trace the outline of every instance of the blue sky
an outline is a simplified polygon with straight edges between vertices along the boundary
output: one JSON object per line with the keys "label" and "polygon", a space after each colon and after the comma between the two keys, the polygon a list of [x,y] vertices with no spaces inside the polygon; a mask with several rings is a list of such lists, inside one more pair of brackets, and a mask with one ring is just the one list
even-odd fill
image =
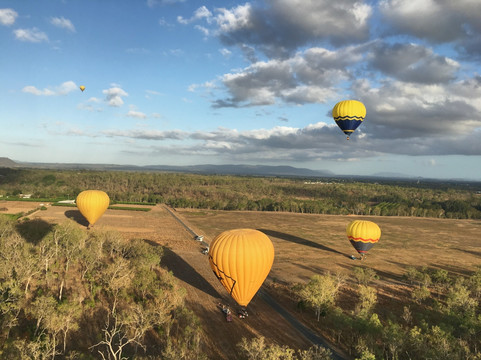
{"label": "blue sky", "polygon": [[[476,0],[386,0],[382,1],[324,0],[207,1],[153,0],[16,1],[0,0],[0,124],[2,131],[0,155],[24,162],[106,163],[147,165],[238,164],[286,165],[329,170],[336,174],[369,175],[379,173],[399,173],[412,176],[481,179],[481,2]],[[358,99],[367,106],[367,118],[348,142],[329,113],[336,103],[345,99]]]}

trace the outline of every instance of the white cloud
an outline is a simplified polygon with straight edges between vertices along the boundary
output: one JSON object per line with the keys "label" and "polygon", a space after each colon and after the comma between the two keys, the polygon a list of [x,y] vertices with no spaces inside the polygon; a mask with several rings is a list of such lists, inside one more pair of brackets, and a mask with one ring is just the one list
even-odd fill
{"label": "white cloud", "polygon": [[225,57],[230,57],[232,54],[233,53],[229,50],[225,48],[221,49],[218,51]]}
{"label": "white cloud", "polygon": [[76,30],[71,20],[67,19],[63,17],[53,17],[50,19],[50,23],[55,26],[61,28],[68,30],[72,32],[75,32]]}
{"label": "white cloud", "polygon": [[65,95],[73,91],[77,91],[78,89],[77,85],[72,81],[68,81],[52,88],[45,88],[41,90],[31,85],[23,87],[22,92],[29,93],[38,96],[52,96]]}
{"label": "white cloud", "polygon": [[124,90],[117,86],[115,86],[108,89],[102,91],[102,93],[106,96],[106,100],[110,106],[114,107],[118,107],[123,106],[124,102],[122,98],[128,96],[128,94]]}
{"label": "white cloud", "polygon": [[204,5],[196,10],[191,18],[187,19],[186,19],[181,16],[177,16],[177,21],[182,24],[186,25],[198,20],[205,19],[208,21],[206,22],[211,22],[212,16],[213,16],[211,12]]}
{"label": "white cloud", "polygon": [[17,29],[13,31],[15,36],[17,40],[29,42],[39,43],[40,42],[48,42],[48,35],[43,32],[42,32],[36,28],[31,28],[33,29]]}
{"label": "white cloud", "polygon": [[205,27],[198,25],[196,25],[195,28],[196,29],[200,31],[205,35],[203,36],[209,36],[210,34],[210,30]]}
{"label": "white cloud", "polygon": [[9,26],[15,23],[16,18],[18,17],[18,13],[14,10],[9,8],[4,8],[6,9],[0,9],[0,24],[2,25]]}
{"label": "white cloud", "polygon": [[141,119],[146,119],[147,117],[147,115],[145,113],[133,110],[129,110],[127,114],[125,115],[128,117],[136,118]]}
{"label": "white cloud", "polygon": [[22,92],[28,93],[39,96],[50,96],[55,95],[55,92],[46,88],[42,90],[39,89],[34,86],[25,86],[22,90]]}

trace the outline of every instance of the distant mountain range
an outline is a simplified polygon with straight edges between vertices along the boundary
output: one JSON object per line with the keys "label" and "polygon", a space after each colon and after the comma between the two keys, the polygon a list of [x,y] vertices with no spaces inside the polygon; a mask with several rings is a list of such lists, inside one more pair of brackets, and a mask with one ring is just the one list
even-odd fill
{"label": "distant mountain range", "polygon": [[400,173],[388,172],[380,172],[370,175],[365,176],[355,175],[338,175],[329,170],[314,170],[306,168],[300,168],[288,166],[251,165],[241,164],[235,165],[231,164],[225,165],[220,165],[208,164],[184,166],[158,165],[148,165],[144,166],[130,165],[102,164],[64,163],[35,163],[14,161],[6,157],[0,157],[0,168],[26,168],[45,169],[68,170],[86,170],[109,171],[131,171],[174,172],[204,174],[259,176],[309,177],[318,178],[333,178],[368,179],[373,181],[385,179],[396,179],[410,181],[426,181],[430,180],[435,181],[445,181],[449,182],[470,181],[478,182],[477,180],[459,179],[447,179],[443,180],[409,176]]}
{"label": "distant mountain range", "polygon": [[39,163],[17,162],[5,157],[0,157],[0,167],[15,168],[61,169],[66,170],[105,170],[128,171],[138,171],[181,172],[205,174],[247,175],[252,176],[288,176],[311,177],[331,177],[336,175],[328,170],[313,170],[305,168],[298,168],[290,166],[247,165],[243,164],[235,165],[216,165],[210,164],[183,166],[159,165],[148,165],[144,166],[128,165],[102,164],[61,163]]}

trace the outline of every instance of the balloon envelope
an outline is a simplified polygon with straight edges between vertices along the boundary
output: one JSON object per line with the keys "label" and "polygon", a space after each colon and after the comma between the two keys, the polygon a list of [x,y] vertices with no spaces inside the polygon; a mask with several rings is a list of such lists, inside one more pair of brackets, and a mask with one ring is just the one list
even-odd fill
{"label": "balloon envelope", "polygon": [[85,90],[85,86],[82,85],[79,87],[82,92]]}
{"label": "balloon envelope", "polygon": [[78,195],[76,199],[76,203],[77,207],[83,216],[86,218],[90,225],[94,225],[97,220],[101,217],[108,207],[110,201],[108,196],[105,192],[98,190],[87,190],[82,192]]}
{"label": "balloon envelope", "polygon": [[361,220],[355,220],[348,225],[346,230],[348,238],[353,246],[360,254],[364,254],[373,247],[375,243],[379,241],[381,235],[381,231],[378,225],[373,222],[369,221]]}
{"label": "balloon envelope", "polygon": [[263,233],[257,230],[249,229],[236,229],[223,232],[216,237],[211,244],[209,250],[209,263],[216,276],[235,301],[241,306],[247,306],[266,278],[269,273],[273,263],[274,257],[274,248],[270,239]]}
{"label": "balloon envelope", "polygon": [[340,102],[335,105],[332,111],[332,115],[337,124],[345,134],[349,137],[363,121],[366,115],[366,109],[363,103],[355,100],[345,100]]}

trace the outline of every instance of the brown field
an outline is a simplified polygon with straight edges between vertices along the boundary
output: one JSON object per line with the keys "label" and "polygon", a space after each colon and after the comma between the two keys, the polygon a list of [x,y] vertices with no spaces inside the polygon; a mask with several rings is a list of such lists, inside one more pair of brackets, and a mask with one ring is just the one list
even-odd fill
{"label": "brown field", "polygon": [[[175,212],[195,233],[204,235],[207,244],[222,231],[235,228],[251,228],[261,230],[272,239],[275,249],[275,258],[273,267],[264,287],[272,295],[288,310],[307,325],[316,327],[312,314],[296,312],[294,301],[287,296],[285,290],[289,284],[306,281],[313,275],[329,271],[350,274],[353,267],[362,265],[374,269],[381,278],[375,283],[378,290],[379,308],[402,309],[403,300],[411,294],[401,280],[407,266],[425,266],[445,269],[456,274],[468,274],[481,264],[481,221],[432,219],[427,218],[319,215],[285,213],[208,211],[179,209]],[[249,318],[242,320],[235,318],[232,323],[226,323],[216,304],[221,301],[235,309],[234,303],[212,273],[206,256],[201,254],[202,245],[193,240],[193,236],[161,206],[157,204],[149,213],[124,210],[108,210],[91,231],[99,229],[117,230],[129,238],[140,238],[167,246],[164,262],[187,290],[187,304],[201,319],[205,332],[204,351],[213,359],[236,359],[236,344],[244,337],[263,336],[282,345],[287,345],[293,348],[306,348],[312,345],[257,295],[249,305]],[[368,219],[377,223],[382,231],[381,240],[370,252],[365,262],[355,261],[348,258],[356,253],[345,236],[346,224],[355,219]],[[76,208],[48,206],[47,210],[31,214],[28,218],[57,224],[69,218],[86,227],[85,221]],[[15,213],[35,208],[39,203],[9,202],[1,201],[0,207],[9,209],[0,213]],[[356,297],[346,291],[341,300],[343,308],[353,308]]]}

